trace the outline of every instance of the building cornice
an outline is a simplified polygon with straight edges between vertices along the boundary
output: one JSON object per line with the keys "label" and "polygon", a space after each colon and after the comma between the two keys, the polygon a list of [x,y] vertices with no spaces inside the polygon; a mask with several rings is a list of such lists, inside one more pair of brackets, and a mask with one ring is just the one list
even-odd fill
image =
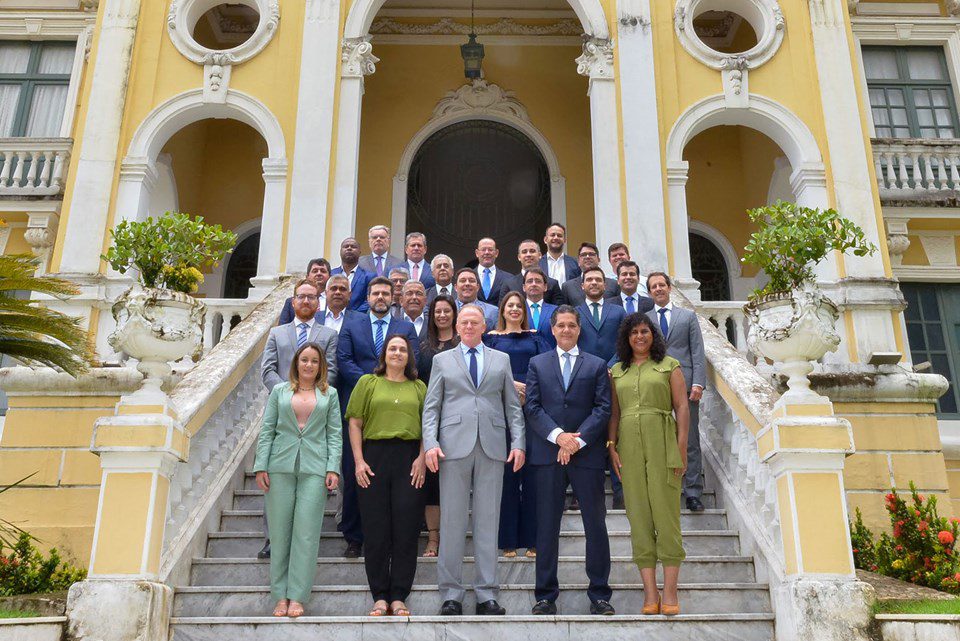
{"label": "building cornice", "polygon": [[54,38],[63,37],[75,39],[86,29],[94,25],[96,21],[96,13],[81,11],[46,11],[40,12],[2,11],[0,15],[0,38]]}

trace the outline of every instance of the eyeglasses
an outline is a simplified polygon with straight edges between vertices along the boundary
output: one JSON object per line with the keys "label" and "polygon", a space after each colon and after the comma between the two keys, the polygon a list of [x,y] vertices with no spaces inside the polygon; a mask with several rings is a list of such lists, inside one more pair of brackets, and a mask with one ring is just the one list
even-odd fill
{"label": "eyeglasses", "polygon": [[298,294],[294,297],[299,301],[306,301],[311,302],[316,301],[320,298],[315,295]]}
{"label": "eyeglasses", "polygon": [[598,252],[594,252],[590,251],[592,252],[581,252],[578,257],[598,257]]}

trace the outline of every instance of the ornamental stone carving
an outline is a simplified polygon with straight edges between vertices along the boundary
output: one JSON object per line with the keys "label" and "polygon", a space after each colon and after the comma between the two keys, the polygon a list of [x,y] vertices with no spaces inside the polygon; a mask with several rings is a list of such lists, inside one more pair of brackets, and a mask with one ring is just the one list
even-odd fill
{"label": "ornamental stone carving", "polygon": [[578,74],[586,76],[593,80],[612,80],[614,76],[614,53],[612,40],[585,36],[583,44],[583,52],[576,60]]}
{"label": "ornamental stone carving", "polygon": [[476,79],[470,84],[464,85],[455,91],[448,92],[435,106],[432,119],[442,118],[464,112],[475,112],[479,111],[491,114],[499,113],[507,116],[529,121],[529,116],[524,106],[514,98],[514,92],[504,90],[496,84],[488,84],[484,79]]}
{"label": "ornamental stone carving", "polygon": [[492,23],[471,25],[466,22],[460,22],[447,16],[431,23],[408,23],[389,17],[380,17],[375,20],[369,29],[369,33],[375,35],[399,34],[406,35],[468,35],[472,31],[479,35],[566,35],[577,36],[583,33],[582,25],[576,19],[564,19],[548,24],[524,24],[510,18],[502,18]]}
{"label": "ornamental stone carving", "polygon": [[375,72],[376,64],[379,60],[372,52],[372,46],[367,38],[349,38],[343,40],[341,58],[341,73],[342,77],[362,78]]}
{"label": "ornamental stone carving", "polygon": [[218,5],[210,0],[172,0],[167,17],[167,30],[173,44],[182,55],[196,64],[211,65],[216,58],[230,65],[240,64],[249,60],[261,52],[274,37],[280,21],[280,9],[279,0],[242,0],[241,3],[257,11],[259,15],[259,23],[251,36],[240,44],[226,51],[216,51],[200,45],[193,37],[192,32],[198,21],[206,11]]}
{"label": "ornamental stone carving", "polygon": [[[708,11],[724,11],[730,8],[725,0],[677,0],[674,15],[675,33],[682,46],[695,58],[702,63],[717,70],[729,69],[728,64],[729,54],[723,53],[707,45],[696,32],[693,22],[696,17]],[[739,15],[750,24],[757,36],[757,44],[750,49],[735,56],[746,61],[741,70],[758,67],[768,61],[777,51],[782,43],[785,29],[785,20],[777,0],[742,0],[754,6],[750,20],[742,11]]]}
{"label": "ornamental stone carving", "polygon": [[888,218],[885,220],[887,231],[887,242],[888,252],[893,266],[902,266],[903,256],[911,244],[908,234],[908,225],[909,219],[893,218]]}

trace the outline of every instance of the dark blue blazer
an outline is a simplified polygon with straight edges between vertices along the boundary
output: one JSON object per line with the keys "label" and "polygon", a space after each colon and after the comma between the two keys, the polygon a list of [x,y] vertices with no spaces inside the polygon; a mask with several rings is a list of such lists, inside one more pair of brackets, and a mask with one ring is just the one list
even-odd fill
{"label": "dark blue blazer", "polygon": [[601,322],[599,330],[594,327],[592,320],[592,312],[585,303],[576,307],[581,319],[581,329],[578,344],[580,350],[598,357],[605,363],[616,353],[616,342],[618,330],[622,320],[626,317],[626,313],[622,307],[605,302],[601,314]]}
{"label": "dark blue blazer", "polygon": [[[357,267],[351,287],[351,295],[346,309],[362,312],[367,312],[369,308],[367,300],[367,287],[369,282],[374,277],[370,273]],[[331,275],[342,274],[344,273],[342,266],[338,266],[331,271]]]}
{"label": "dark blue blazer", "polygon": [[[646,296],[640,295],[638,291],[636,295],[637,301],[636,305],[637,309],[634,311],[644,313],[653,309],[654,309],[654,303],[652,299]],[[605,299],[605,303],[609,303],[623,307],[625,306],[621,294],[616,295]]]}
{"label": "dark blue blazer", "polygon": [[[345,317],[340,331],[337,347],[337,360],[341,406],[345,408],[350,394],[361,376],[372,373],[378,362],[378,356],[375,352],[373,336],[369,314],[359,314]],[[401,334],[407,337],[413,346],[416,356],[419,352],[419,342],[414,325],[408,321],[397,319],[389,315],[385,318],[389,321],[385,338],[393,334]]]}
{"label": "dark blue blazer", "polygon": [[546,465],[557,463],[558,446],[548,441],[547,436],[558,426],[567,432],[580,432],[580,438],[587,444],[571,458],[569,465],[600,469],[606,469],[606,444],[608,424],[611,413],[611,389],[607,368],[604,361],[581,350],[573,369],[570,387],[564,391],[560,359],[555,349],[530,359],[527,377],[524,411],[527,427],[527,464]]}
{"label": "dark blue blazer", "polygon": [[[571,280],[580,276],[581,274],[581,270],[576,259],[568,255],[564,255],[563,259],[566,267],[566,280]],[[540,267],[549,277],[549,267],[546,256],[543,256],[539,262]]]}
{"label": "dark blue blazer", "polygon": [[481,301],[497,307],[500,301],[503,286],[514,275],[497,266],[496,271],[491,287],[489,297],[484,296],[482,284],[482,267],[478,267],[474,270],[477,274],[479,287],[477,297],[477,299]]}
{"label": "dark blue blazer", "polygon": [[[419,281],[423,284],[425,289],[428,291],[437,284],[434,277],[433,277],[429,262],[425,258],[423,261],[423,267],[421,271]],[[409,271],[410,269],[408,260],[405,257],[403,267]],[[410,274],[412,278],[412,272]]]}
{"label": "dark blue blazer", "polygon": [[[552,348],[556,348],[556,342],[552,332],[550,318],[558,306],[547,303],[545,299],[541,304],[539,323],[537,327],[532,327],[532,317],[531,320],[531,329],[536,329],[538,334],[545,338]],[[528,315],[530,312],[528,305]]]}

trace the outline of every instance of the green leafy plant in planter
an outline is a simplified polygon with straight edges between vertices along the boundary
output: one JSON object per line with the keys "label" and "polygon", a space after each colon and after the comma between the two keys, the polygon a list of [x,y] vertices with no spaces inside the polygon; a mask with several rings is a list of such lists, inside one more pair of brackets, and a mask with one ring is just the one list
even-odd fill
{"label": "green leafy plant in planter", "polygon": [[198,286],[203,282],[202,268],[216,266],[233,248],[238,237],[232,232],[217,225],[206,224],[202,216],[193,217],[184,213],[167,212],[158,218],[148,218],[141,222],[123,220],[110,232],[114,242],[106,254],[101,256],[115,270],[122,274],[133,268],[138,269],[140,284],[147,288],[168,289],[189,294],[197,291]]}
{"label": "green leafy plant in planter", "polygon": [[778,200],[775,204],[749,210],[748,216],[759,228],[747,243],[742,262],[758,266],[771,280],[762,288],[755,290],[750,297],[750,301],[800,288],[815,281],[814,266],[826,258],[831,251],[848,252],[860,257],[875,254],[877,247],[865,239],[864,231],[852,221],[842,216],[833,209],[822,210],[804,207],[794,203]]}

